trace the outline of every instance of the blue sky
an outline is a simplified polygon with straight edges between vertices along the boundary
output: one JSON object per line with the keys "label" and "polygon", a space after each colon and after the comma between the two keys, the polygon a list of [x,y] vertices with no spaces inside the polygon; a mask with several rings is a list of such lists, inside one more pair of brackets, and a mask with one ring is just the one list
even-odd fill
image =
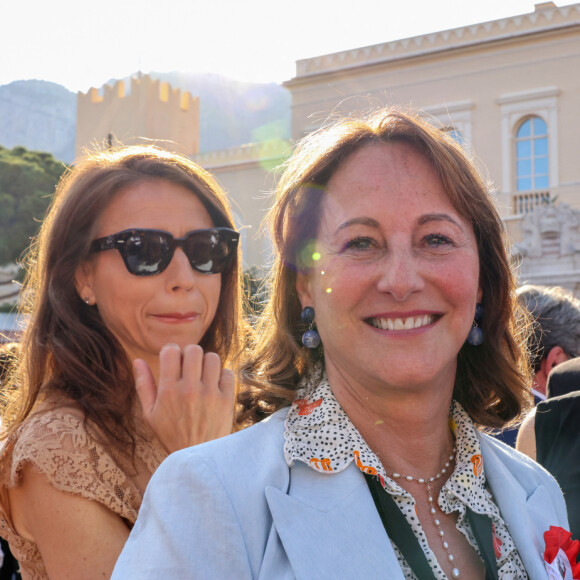
{"label": "blue sky", "polygon": [[[35,78],[57,82],[74,91],[100,86],[111,78],[120,78],[140,70],[146,73],[152,71],[212,72],[243,80],[261,82],[281,82],[294,76],[296,60],[516,15],[534,11],[534,0],[284,0],[90,0],[12,1],[2,8],[0,20],[0,40],[3,55],[0,64],[0,86],[16,80]],[[556,5],[562,6],[575,3],[567,0],[556,0]]]}

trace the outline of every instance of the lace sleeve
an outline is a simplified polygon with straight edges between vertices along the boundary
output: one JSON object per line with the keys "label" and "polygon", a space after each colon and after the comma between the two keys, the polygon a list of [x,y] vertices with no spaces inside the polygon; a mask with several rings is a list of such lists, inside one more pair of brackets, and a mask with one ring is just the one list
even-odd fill
{"label": "lace sleeve", "polygon": [[46,477],[51,484],[59,490],[75,494],[99,502],[129,522],[134,524],[142,499],[142,495],[145,485],[137,486],[138,475],[129,461],[97,442],[87,433],[81,416],[66,410],[56,410],[30,417],[6,445],[4,452],[11,454],[11,461],[2,460],[3,466],[10,467],[2,474],[3,486],[16,486],[23,465],[27,462]]}

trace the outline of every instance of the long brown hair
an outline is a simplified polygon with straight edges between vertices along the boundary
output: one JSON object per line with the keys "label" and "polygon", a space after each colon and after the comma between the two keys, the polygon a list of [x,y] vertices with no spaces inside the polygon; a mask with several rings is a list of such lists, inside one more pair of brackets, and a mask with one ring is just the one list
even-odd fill
{"label": "long brown hair", "polygon": [[478,348],[465,344],[459,352],[454,395],[476,422],[483,426],[500,427],[519,416],[528,405],[529,372],[522,348],[525,336],[514,298],[514,280],[510,267],[503,224],[495,208],[487,186],[473,163],[453,139],[414,113],[386,107],[365,118],[345,118],[308,136],[299,143],[278,184],[275,202],[269,214],[269,224],[275,248],[275,258],[270,283],[271,299],[264,312],[257,334],[259,342],[251,359],[242,371],[246,385],[241,397],[244,412],[239,419],[248,423],[259,420],[291,402],[299,381],[323,355],[323,348],[311,353],[300,344],[305,327],[300,318],[301,307],[295,287],[297,271],[308,271],[309,247],[317,236],[326,185],[343,160],[360,148],[371,143],[403,142],[411,146],[428,160],[439,176],[450,200],[456,210],[472,224],[477,242],[480,265],[480,285],[483,291],[485,315],[480,325],[486,339]]}
{"label": "long brown hair", "polygon": [[[102,321],[97,308],[87,306],[75,290],[75,273],[80,264],[87,260],[99,217],[120,189],[153,179],[162,179],[185,187],[203,203],[215,226],[235,227],[225,194],[210,174],[187,158],[152,147],[129,147],[89,155],[66,173],[60,181],[37,238],[30,247],[27,262],[28,270],[22,295],[24,299],[20,310],[29,318],[19,351],[19,359],[11,378],[4,418],[5,438],[22,423],[41,399],[50,393],[64,395],[64,400],[73,400],[83,411],[88,425],[122,451],[128,442],[132,447],[138,434],[132,411],[135,399],[131,365],[124,350]],[[241,318],[241,286],[238,251],[229,270],[221,275],[221,291],[216,316],[200,343],[204,350],[219,353],[223,364],[232,364],[240,351],[238,324]]]}

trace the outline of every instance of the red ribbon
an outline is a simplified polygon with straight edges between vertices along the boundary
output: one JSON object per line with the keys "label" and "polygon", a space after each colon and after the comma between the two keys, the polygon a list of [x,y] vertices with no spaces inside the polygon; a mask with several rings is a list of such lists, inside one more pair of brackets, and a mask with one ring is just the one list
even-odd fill
{"label": "red ribbon", "polygon": [[577,563],[577,559],[580,548],[580,542],[577,540],[571,540],[572,534],[561,527],[550,526],[550,529],[544,533],[545,546],[544,558],[550,565],[556,557],[561,548],[569,560],[574,580],[580,580],[580,563]]}

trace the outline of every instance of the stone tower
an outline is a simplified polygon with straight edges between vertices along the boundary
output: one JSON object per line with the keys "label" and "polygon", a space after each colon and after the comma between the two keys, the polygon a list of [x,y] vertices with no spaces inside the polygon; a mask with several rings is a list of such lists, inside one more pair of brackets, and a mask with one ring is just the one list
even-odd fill
{"label": "stone tower", "polygon": [[152,79],[147,75],[140,75],[130,80],[130,91],[126,91],[125,81],[117,81],[113,86],[105,85],[102,92],[93,87],[86,93],[79,92],[77,98],[76,158],[81,156],[85,150],[105,147],[114,143],[126,145],[132,145],[144,143],[155,144],[165,149],[178,152],[190,157],[199,153],[199,98],[194,98],[187,92],[172,88],[168,83]]}

